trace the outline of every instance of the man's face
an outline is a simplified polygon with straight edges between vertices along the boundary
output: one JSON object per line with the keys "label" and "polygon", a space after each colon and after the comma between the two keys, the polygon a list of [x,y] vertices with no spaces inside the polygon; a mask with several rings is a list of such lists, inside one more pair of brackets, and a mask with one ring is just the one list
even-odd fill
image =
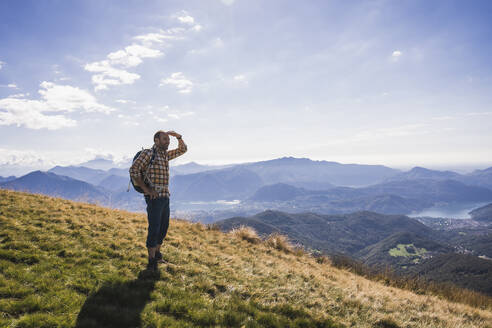
{"label": "man's face", "polygon": [[165,133],[161,133],[158,140],[156,140],[156,145],[162,149],[168,150],[166,149],[168,148],[170,141],[169,136]]}

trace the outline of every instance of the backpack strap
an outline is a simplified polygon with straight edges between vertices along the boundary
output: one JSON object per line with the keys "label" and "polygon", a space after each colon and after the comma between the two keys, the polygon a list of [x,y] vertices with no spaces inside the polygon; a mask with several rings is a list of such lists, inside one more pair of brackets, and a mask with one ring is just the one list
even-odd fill
{"label": "backpack strap", "polygon": [[145,173],[145,179],[146,177],[148,181],[152,186],[152,183],[150,179],[149,179],[147,175],[151,165],[152,165],[152,163],[155,157],[156,151],[155,149],[152,149],[152,155],[146,170]]}

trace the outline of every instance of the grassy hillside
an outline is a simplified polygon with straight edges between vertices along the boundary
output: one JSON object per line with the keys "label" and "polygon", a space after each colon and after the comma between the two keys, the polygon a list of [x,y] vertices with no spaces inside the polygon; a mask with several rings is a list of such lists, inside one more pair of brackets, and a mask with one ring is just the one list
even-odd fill
{"label": "grassy hillside", "polygon": [[412,268],[414,271],[430,280],[438,282],[451,282],[456,285],[475,290],[480,290],[488,295],[492,295],[492,261],[480,258],[467,254],[456,254],[451,253],[447,254],[440,254],[424,261],[421,266]]}
{"label": "grassy hillside", "polygon": [[280,236],[263,241],[245,230],[226,234],[202,225],[172,219],[163,251],[164,258],[170,263],[160,265],[160,273],[154,274],[145,271],[146,253],[144,242],[146,233],[146,215],[107,209],[93,205],[0,189],[0,327],[194,327],[198,326],[243,327],[492,327],[492,305],[481,309],[450,302],[431,295],[418,295],[378,283],[339,269],[289,247]]}
{"label": "grassy hillside", "polygon": [[474,220],[488,222],[492,222],[492,203],[486,205],[479,208],[473,210],[469,213]]}
{"label": "grassy hillside", "polygon": [[442,253],[448,253],[453,252],[453,249],[438,243],[430,239],[408,232],[398,232],[376,243],[371,245],[356,253],[357,258],[361,259],[366,264],[371,266],[380,267],[391,265],[398,270],[405,272],[408,267],[420,262],[424,259]]}

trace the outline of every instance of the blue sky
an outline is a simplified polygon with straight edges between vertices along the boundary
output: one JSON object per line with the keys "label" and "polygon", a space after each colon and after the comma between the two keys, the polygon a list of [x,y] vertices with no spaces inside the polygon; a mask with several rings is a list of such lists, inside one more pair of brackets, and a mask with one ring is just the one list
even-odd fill
{"label": "blue sky", "polygon": [[491,23],[492,5],[490,1],[295,1],[215,0],[179,1],[8,1],[0,1],[0,175],[36,168],[47,169],[56,164],[77,164],[96,157],[110,158],[117,162],[128,160],[141,147],[151,147],[153,133],[159,129],[179,131],[189,147],[188,153],[177,160],[176,164],[194,161],[205,164],[219,164],[262,160],[290,156],[349,163],[380,164],[398,168],[408,168],[418,165],[432,168],[471,169],[492,166],[492,138]]}

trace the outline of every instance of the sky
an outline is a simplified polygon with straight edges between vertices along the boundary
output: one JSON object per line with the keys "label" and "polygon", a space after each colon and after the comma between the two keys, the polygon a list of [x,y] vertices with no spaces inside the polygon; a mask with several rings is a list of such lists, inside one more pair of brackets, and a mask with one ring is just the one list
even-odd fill
{"label": "sky", "polygon": [[[151,147],[153,134],[158,130],[179,132],[188,146],[188,152],[173,163],[223,164],[258,161],[290,156],[347,163],[378,164],[404,169],[416,166],[463,171],[492,167],[492,41],[492,1],[431,1],[225,0],[167,1],[46,0],[42,1],[6,0],[0,2],[0,176],[35,169],[48,169],[55,165],[75,165],[94,158],[106,158],[118,163],[126,162],[142,147]],[[176,147],[177,141],[172,139],[171,148]]]}

